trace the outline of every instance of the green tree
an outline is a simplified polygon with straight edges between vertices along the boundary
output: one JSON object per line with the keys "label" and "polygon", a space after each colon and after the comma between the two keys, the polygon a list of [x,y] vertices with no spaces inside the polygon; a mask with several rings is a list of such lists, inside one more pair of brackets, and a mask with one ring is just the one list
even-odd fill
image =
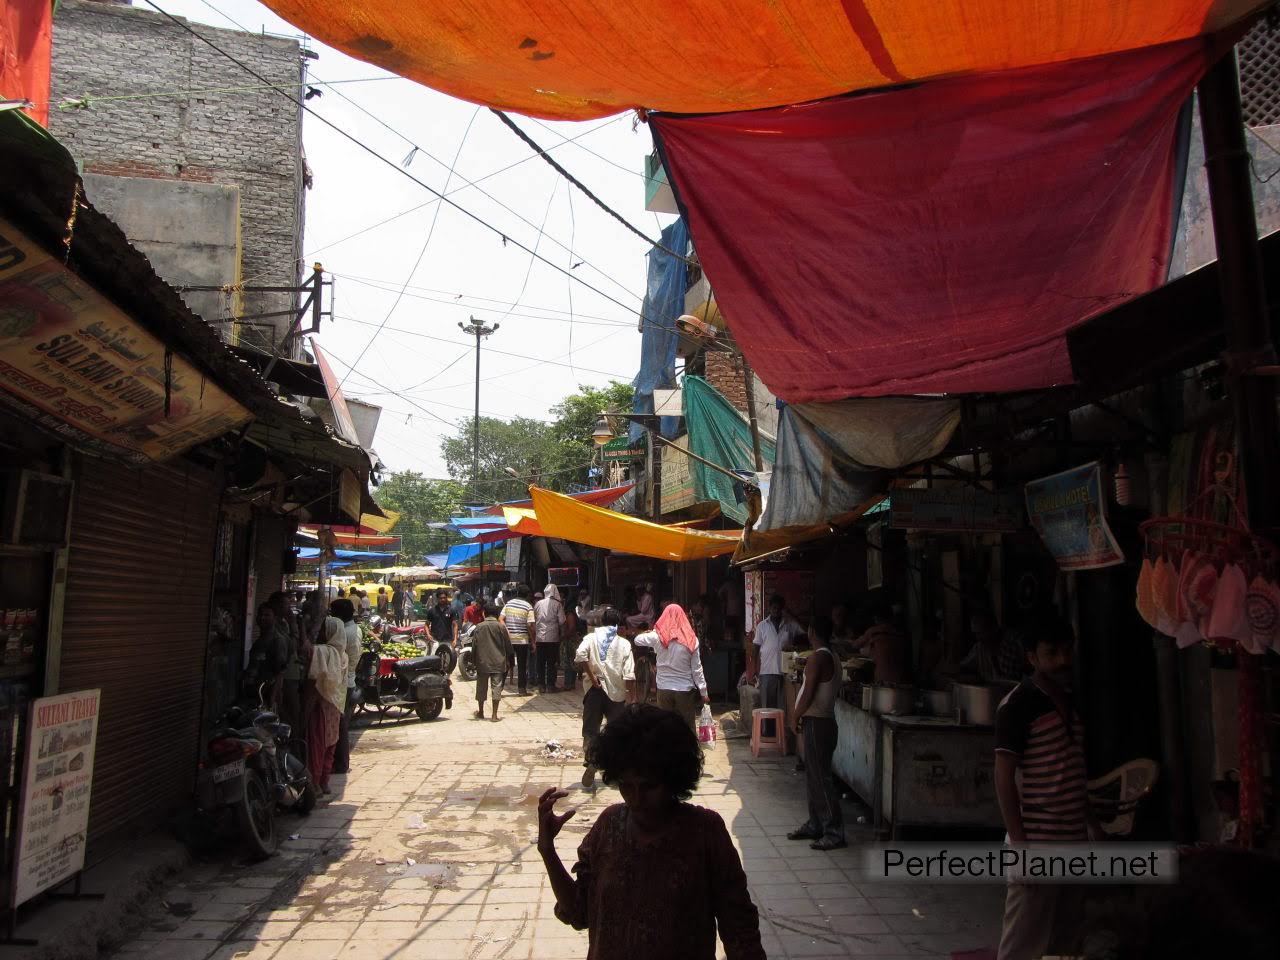
{"label": "green tree", "polygon": [[[549,423],[521,416],[508,422],[484,416],[480,420],[478,484],[473,487],[473,420],[459,419],[456,434],[441,440],[441,451],[450,477],[465,488],[467,498],[488,504],[526,498],[528,485],[523,478],[532,478],[540,485],[560,492],[587,483],[594,453],[591,435],[600,412],[631,409],[632,387],[615,382],[604,388],[583,386],[550,409],[554,419]],[[515,479],[505,472],[508,467],[516,471],[521,479]]]}
{"label": "green tree", "polygon": [[588,480],[587,468],[572,469],[593,459],[594,451],[592,434],[601,413],[631,411],[633,399],[632,385],[614,381],[604,388],[580,386],[577,392],[569,395],[551,409],[554,419],[551,425],[553,437],[558,447],[557,455],[561,469],[569,469],[574,471],[565,475],[569,483],[584,483]]}
{"label": "green tree", "polygon": [[430,527],[434,523],[442,523],[459,514],[464,497],[464,489],[462,485],[451,480],[431,480],[416,471],[391,473],[374,491],[374,498],[381,507],[401,513],[401,518],[391,532],[402,537],[402,554],[407,562],[423,563],[427,554],[441,552],[463,538],[451,531]]}

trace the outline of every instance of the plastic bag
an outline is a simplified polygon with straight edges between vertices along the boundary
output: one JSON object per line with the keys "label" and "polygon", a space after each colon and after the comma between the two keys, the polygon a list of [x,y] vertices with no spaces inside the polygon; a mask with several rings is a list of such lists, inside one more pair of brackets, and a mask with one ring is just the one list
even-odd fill
{"label": "plastic bag", "polygon": [[704,705],[699,718],[697,728],[699,741],[707,745],[709,749],[714,749],[717,738],[716,724],[708,705]]}

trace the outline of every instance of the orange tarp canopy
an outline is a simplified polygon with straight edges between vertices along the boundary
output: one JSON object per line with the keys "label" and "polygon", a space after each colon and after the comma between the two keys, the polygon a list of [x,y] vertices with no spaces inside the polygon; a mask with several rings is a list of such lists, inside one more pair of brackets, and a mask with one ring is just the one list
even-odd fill
{"label": "orange tarp canopy", "polygon": [[681,527],[664,526],[574,500],[568,497],[532,486],[531,491],[537,518],[545,536],[657,559],[680,561],[708,558],[734,552],[741,541],[738,535],[724,535]]}
{"label": "orange tarp canopy", "polygon": [[769,4],[756,0],[468,0],[462,3],[425,0],[264,0],[267,6],[298,27],[350,55],[468,101],[553,119],[590,119],[637,106],[683,113],[735,111],[797,103],[853,91],[938,77],[1052,63],[1149,46],[1221,30],[1264,6],[1268,0],[791,0]]}

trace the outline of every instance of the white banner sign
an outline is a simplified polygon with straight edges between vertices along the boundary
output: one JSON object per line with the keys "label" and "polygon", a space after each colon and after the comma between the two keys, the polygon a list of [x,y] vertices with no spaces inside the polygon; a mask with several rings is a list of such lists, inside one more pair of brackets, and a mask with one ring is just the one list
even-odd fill
{"label": "white banner sign", "polygon": [[37,699],[30,706],[26,755],[23,774],[13,902],[14,907],[75,875],[84,865],[100,697],[97,689]]}

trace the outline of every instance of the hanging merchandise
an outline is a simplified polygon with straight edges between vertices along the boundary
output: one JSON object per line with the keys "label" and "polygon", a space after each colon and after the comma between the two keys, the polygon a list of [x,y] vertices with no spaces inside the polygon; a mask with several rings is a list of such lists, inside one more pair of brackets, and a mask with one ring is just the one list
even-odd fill
{"label": "hanging merchandise", "polygon": [[1245,606],[1254,646],[1270,646],[1280,654],[1280,587],[1257,574],[1252,581],[1246,595]]}
{"label": "hanging merchandise", "polygon": [[1246,614],[1246,599],[1248,583],[1243,569],[1237,564],[1227,563],[1217,584],[1217,589],[1204,631],[1206,637],[1211,643],[1229,646],[1239,643],[1250,653],[1260,655],[1266,651],[1267,644],[1255,645]]}
{"label": "hanging merchandise", "polygon": [[1142,619],[1152,627],[1158,629],[1158,616],[1153,589],[1154,573],[1154,565],[1149,558],[1144,558],[1141,566],[1136,590],[1137,594],[1136,607]]}
{"label": "hanging merchandise", "polygon": [[[1151,562],[1150,586],[1158,630],[1176,638],[1180,647],[1203,641],[1229,649],[1238,645],[1256,654],[1277,643],[1277,624],[1280,620],[1280,589],[1276,585],[1277,562],[1280,556],[1272,542],[1250,532],[1229,486],[1219,479],[1188,504],[1188,516],[1155,517],[1141,524],[1146,562]],[[1205,519],[1194,514],[1220,515],[1224,504],[1229,523]],[[1142,606],[1142,579],[1140,575],[1138,603]]]}
{"label": "hanging merchandise", "polygon": [[1152,587],[1153,599],[1156,612],[1156,629],[1166,636],[1172,636],[1176,633],[1177,621],[1176,585],[1177,579],[1177,571],[1174,564],[1161,555],[1157,559],[1153,567]]}

